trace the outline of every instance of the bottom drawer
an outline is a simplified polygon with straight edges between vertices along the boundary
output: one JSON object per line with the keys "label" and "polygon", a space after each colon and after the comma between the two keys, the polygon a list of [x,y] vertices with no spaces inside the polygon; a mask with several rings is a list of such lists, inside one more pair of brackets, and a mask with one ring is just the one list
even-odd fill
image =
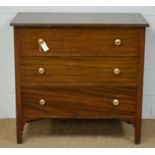
{"label": "bottom drawer", "polygon": [[136,87],[120,87],[112,88],[114,87],[94,86],[74,87],[72,86],[68,87],[64,87],[56,86],[58,87],[44,86],[40,86],[33,84],[34,85],[22,87],[22,95],[23,113],[24,117],[33,118],[60,117],[82,118],[83,117],[105,117],[110,116],[112,117],[124,115],[133,116],[136,112]]}

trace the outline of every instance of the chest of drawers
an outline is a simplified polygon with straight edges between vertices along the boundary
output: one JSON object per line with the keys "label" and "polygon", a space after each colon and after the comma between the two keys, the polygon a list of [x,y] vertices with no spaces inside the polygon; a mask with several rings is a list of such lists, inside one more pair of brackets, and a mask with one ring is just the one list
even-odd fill
{"label": "chest of drawers", "polygon": [[142,91],[144,54],[145,28],[148,24],[140,14],[101,14],[63,13],[19,13],[12,22],[11,25],[14,26],[15,46],[16,89],[17,133],[17,142],[22,144],[22,134],[25,123],[34,120],[46,118],[103,118],[114,118],[129,121],[132,123],[135,129],[135,143],[140,143],[141,125]]}

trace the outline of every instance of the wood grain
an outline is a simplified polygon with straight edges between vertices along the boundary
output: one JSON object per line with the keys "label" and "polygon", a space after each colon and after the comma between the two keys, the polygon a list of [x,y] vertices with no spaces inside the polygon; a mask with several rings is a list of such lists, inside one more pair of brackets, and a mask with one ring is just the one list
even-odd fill
{"label": "wood grain", "polygon": [[[117,116],[125,114],[126,115],[134,115],[136,111],[136,87],[116,87],[94,86],[69,86],[64,87],[58,86],[54,87],[50,86],[45,86],[43,87],[39,85],[31,86],[22,86],[22,102],[24,106],[24,117],[30,118],[45,117],[55,117],[59,118],[64,117],[78,118],[83,116],[88,117],[94,117]],[[120,104],[117,106],[112,105],[113,99],[119,99]],[[46,104],[42,107],[39,103],[40,98],[46,100]]]}
{"label": "wood grain", "polygon": [[[58,85],[62,86],[73,85],[73,86],[78,85],[111,85],[115,86],[119,85],[130,86],[136,86],[137,84],[137,63],[138,63],[136,58],[115,58],[93,57],[67,57],[63,58],[55,57],[48,57],[44,58],[40,57],[25,57],[23,58],[22,59],[21,66],[22,82],[43,82],[41,83],[48,82],[50,86],[54,85]],[[44,68],[45,72],[42,76],[38,72],[38,68],[41,68],[40,67]],[[115,75],[113,71],[115,68],[119,68],[121,72],[120,73],[119,75]]]}
{"label": "wood grain", "polygon": [[16,122],[17,126],[16,124],[17,139],[17,143],[20,144],[22,143],[23,138],[22,134],[23,136],[23,130],[25,121],[24,123],[23,119],[23,115],[22,114],[23,108],[21,97],[21,75],[20,70],[21,72],[20,64],[21,60],[20,59],[20,55],[19,40],[19,36],[18,36],[19,34],[16,28],[14,30],[14,37],[15,43],[14,41],[15,53],[15,75],[16,79],[15,77],[16,83]]}
{"label": "wood grain", "polygon": [[[139,32],[135,29],[115,29],[117,30],[111,29],[112,30],[107,29],[87,28],[68,28],[63,28],[40,29],[42,28],[36,29],[23,29],[19,31],[20,36],[20,40],[21,54],[23,56],[138,56],[138,36]],[[48,52],[44,53],[39,51],[38,39],[41,38],[46,41],[47,45],[48,45],[50,50]],[[122,43],[120,46],[116,46],[114,42],[115,42],[115,39],[121,39]]]}
{"label": "wood grain", "polygon": [[140,143],[141,137],[141,127],[142,115],[141,117],[142,113],[142,104],[143,88],[143,83],[144,61],[144,56],[145,40],[145,29],[140,28],[142,29],[138,30],[140,31],[139,36],[140,40],[139,38],[139,52],[140,56],[139,56],[138,73],[138,81],[137,98],[137,111],[135,121],[135,143],[138,144]]}

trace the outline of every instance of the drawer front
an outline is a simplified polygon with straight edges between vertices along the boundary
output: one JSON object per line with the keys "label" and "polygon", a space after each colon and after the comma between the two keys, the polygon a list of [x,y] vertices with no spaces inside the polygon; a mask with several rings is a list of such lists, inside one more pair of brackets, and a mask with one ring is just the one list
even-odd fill
{"label": "drawer front", "polygon": [[62,86],[69,85],[86,85],[84,86],[93,85],[110,85],[133,86],[137,86],[137,59],[135,58],[114,58],[92,57],[62,57],[64,58],[56,57],[43,57],[45,58],[39,57],[22,57],[21,70],[22,78],[21,76],[22,83],[35,82],[49,83],[51,85],[58,85]]}
{"label": "drawer front", "polygon": [[[86,27],[88,28],[62,28],[34,29],[23,29],[18,32],[19,36],[20,44],[21,55],[24,56],[137,56],[138,54],[139,31],[135,29],[112,29],[94,28],[90,28]],[[43,39],[49,48],[49,52],[43,52],[43,50],[38,43],[38,39]]]}
{"label": "drawer front", "polygon": [[[46,85],[43,86],[39,84],[30,84],[26,86],[22,85],[22,103],[24,107],[23,112],[23,116],[32,118],[57,117],[102,117],[107,116],[111,117],[120,116],[134,116],[136,112],[136,87],[116,87],[94,86],[79,86],[57,87],[59,86],[54,87]],[[115,104],[114,102],[115,99]]]}

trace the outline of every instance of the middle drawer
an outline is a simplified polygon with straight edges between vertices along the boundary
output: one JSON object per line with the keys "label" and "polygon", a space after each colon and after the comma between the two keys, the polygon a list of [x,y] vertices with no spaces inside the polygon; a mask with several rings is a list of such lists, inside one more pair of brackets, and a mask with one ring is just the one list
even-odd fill
{"label": "middle drawer", "polygon": [[93,85],[108,85],[131,86],[136,86],[137,84],[137,63],[138,63],[136,58],[122,58],[94,57],[22,57],[21,66],[21,72],[22,76],[21,77],[22,83],[33,82],[42,82],[42,84],[45,82],[49,82],[50,85],[55,86],[53,85],[58,85],[62,86],[69,85],[79,86],[80,85],[84,86]]}

